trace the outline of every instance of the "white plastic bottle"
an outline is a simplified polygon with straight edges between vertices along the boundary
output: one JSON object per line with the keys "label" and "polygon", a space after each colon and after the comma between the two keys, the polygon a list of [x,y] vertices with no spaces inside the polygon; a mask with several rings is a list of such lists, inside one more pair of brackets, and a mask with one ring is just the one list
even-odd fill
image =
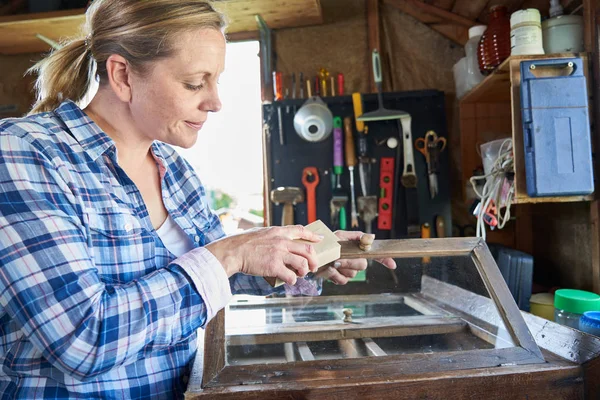
{"label": "white plastic bottle", "polygon": [[531,8],[529,9],[515,11],[511,16],[510,20],[511,30],[511,55],[537,55],[544,54],[542,35],[541,18],[539,10]]}
{"label": "white plastic bottle", "polygon": [[479,42],[483,34],[488,27],[484,25],[477,25],[469,29],[469,39],[465,46],[467,73],[465,81],[466,89],[467,92],[479,84],[485,77],[481,73],[479,68],[477,52]]}

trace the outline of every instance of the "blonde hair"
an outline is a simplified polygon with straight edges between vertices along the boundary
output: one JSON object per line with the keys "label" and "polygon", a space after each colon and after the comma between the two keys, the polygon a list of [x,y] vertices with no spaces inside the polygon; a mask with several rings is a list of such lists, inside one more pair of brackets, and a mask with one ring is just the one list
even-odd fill
{"label": "blonde hair", "polygon": [[[225,20],[223,15],[215,10],[209,1],[203,0],[95,0],[86,13],[86,20],[81,37],[69,41],[32,67],[29,72],[39,73],[36,83],[37,100],[29,114],[54,110],[63,100],[68,99],[77,102],[83,99],[97,75],[102,83],[107,79],[106,60],[113,54],[118,54],[126,59],[134,71],[142,73],[150,62],[173,55],[173,39],[176,34],[198,28],[212,28],[223,31],[225,27]],[[96,72],[94,75],[94,63],[96,63]]]}

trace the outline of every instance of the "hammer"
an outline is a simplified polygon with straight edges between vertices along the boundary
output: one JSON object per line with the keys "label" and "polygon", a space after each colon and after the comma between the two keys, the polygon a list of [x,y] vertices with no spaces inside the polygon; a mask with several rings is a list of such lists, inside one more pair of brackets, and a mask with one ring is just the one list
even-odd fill
{"label": "hammer", "polygon": [[[293,206],[304,201],[304,193],[299,187],[278,187],[271,191],[270,197],[272,202],[276,205],[283,203],[284,205],[282,213],[281,226],[294,225],[294,211]],[[280,286],[284,282],[274,277],[265,277],[264,279],[273,287]]]}
{"label": "hammer", "polygon": [[297,187],[279,187],[271,191],[270,199],[276,205],[283,203],[283,208],[281,224],[283,226],[294,224],[294,213],[293,206],[304,201],[304,191]]}

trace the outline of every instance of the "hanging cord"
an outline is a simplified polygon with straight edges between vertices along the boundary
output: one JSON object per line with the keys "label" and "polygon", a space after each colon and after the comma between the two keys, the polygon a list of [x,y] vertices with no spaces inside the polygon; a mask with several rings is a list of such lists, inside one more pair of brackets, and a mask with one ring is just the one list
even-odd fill
{"label": "hanging cord", "polygon": [[[514,195],[514,180],[506,175],[514,175],[514,157],[512,145],[512,139],[506,139],[502,143],[499,149],[497,157],[492,166],[491,170],[488,174],[480,176],[474,176],[469,179],[474,191],[480,200],[477,216],[476,235],[486,240],[485,220],[488,209],[492,206],[496,207],[496,215],[497,225],[498,229],[502,229],[510,219],[511,214],[510,211]],[[481,193],[477,187],[477,181],[486,180]]]}

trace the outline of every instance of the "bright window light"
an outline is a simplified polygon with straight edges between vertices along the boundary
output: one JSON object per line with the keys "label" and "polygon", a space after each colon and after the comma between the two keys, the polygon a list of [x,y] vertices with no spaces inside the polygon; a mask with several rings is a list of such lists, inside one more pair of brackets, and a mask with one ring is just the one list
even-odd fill
{"label": "bright window light", "polygon": [[176,148],[195,169],[206,188],[212,208],[219,213],[226,231],[230,233],[256,226],[262,226],[263,220],[261,216],[263,211],[262,129],[259,44],[257,41],[228,43],[225,70],[220,79],[219,90],[223,106],[221,111],[215,114],[211,114],[201,130],[196,144],[190,149]]}

